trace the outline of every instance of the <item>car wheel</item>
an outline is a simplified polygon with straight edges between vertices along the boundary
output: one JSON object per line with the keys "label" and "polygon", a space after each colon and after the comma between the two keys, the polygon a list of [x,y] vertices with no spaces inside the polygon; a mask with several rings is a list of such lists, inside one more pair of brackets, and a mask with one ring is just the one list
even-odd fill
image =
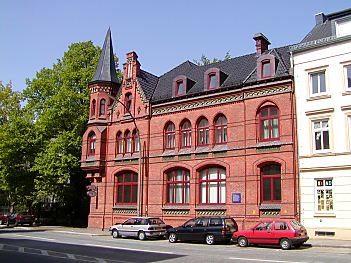
{"label": "car wheel", "polygon": [[112,234],[113,238],[118,238],[119,236],[118,230],[114,229],[113,231],[112,229]]}
{"label": "car wheel", "polygon": [[146,236],[144,232],[142,231],[141,230],[138,234],[139,241],[140,240],[145,240],[146,238]]}
{"label": "car wheel", "polygon": [[289,250],[291,247],[291,241],[288,239],[285,238],[280,241],[280,245],[283,250]]}
{"label": "car wheel", "polygon": [[177,241],[177,235],[174,233],[170,233],[168,239],[170,243],[176,243]]}
{"label": "car wheel", "polygon": [[239,237],[238,240],[238,244],[240,247],[244,247],[248,246],[248,241],[246,237]]}
{"label": "car wheel", "polygon": [[205,239],[206,243],[206,244],[211,245],[213,245],[215,242],[215,238],[213,234],[208,234]]}

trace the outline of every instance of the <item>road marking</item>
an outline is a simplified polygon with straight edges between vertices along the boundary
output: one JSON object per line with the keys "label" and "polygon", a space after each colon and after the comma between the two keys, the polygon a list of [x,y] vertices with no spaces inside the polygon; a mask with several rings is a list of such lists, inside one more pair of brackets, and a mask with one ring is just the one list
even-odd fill
{"label": "road marking", "polygon": [[91,236],[98,235],[100,234],[85,233],[80,232],[68,231],[54,230],[56,231],[52,231],[50,232],[62,233],[71,234],[80,235],[84,235]]}
{"label": "road marking", "polygon": [[45,238],[39,237],[31,236],[16,234],[13,236],[24,237],[34,239],[36,239],[48,241],[57,241],[54,239]]}
{"label": "road marking", "polygon": [[72,254],[70,254],[66,253],[67,257],[70,259],[76,259],[74,255]]}
{"label": "road marking", "polygon": [[0,249],[1,251],[4,247],[4,244],[0,244]]}
{"label": "road marking", "polygon": [[48,252],[45,250],[40,250],[42,255],[49,256]]}
{"label": "road marking", "polygon": [[96,261],[100,263],[107,263],[104,259],[98,258],[96,258]]}
{"label": "road marking", "polygon": [[18,252],[24,253],[24,247],[18,247]]}
{"label": "road marking", "polygon": [[284,263],[306,263],[308,262],[303,262],[289,261],[273,260],[258,259],[246,258],[241,258],[231,257],[228,259],[235,260],[250,261],[263,262],[267,262]]}
{"label": "road marking", "polygon": [[83,245],[88,246],[101,247],[105,248],[118,249],[131,251],[148,252],[152,253],[167,254],[174,254],[174,252],[169,252],[159,251],[149,250],[137,249],[121,247],[109,246],[104,245],[90,244],[85,244]]}

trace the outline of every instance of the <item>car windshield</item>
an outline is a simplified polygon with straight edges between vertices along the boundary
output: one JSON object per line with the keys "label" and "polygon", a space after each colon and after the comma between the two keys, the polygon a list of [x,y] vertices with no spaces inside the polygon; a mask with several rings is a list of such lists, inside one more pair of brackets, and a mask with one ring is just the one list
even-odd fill
{"label": "car windshield", "polygon": [[301,225],[298,221],[294,220],[292,220],[291,223],[292,227],[296,230],[300,230],[300,229],[304,230],[305,229],[303,225]]}

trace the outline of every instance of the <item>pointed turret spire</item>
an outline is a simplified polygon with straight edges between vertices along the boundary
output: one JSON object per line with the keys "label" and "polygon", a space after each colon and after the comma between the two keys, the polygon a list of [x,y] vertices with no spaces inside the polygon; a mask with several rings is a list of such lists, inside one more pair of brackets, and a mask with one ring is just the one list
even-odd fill
{"label": "pointed turret spire", "polygon": [[105,81],[109,82],[118,83],[118,81],[115,68],[115,63],[114,59],[112,41],[111,36],[111,32],[110,27],[107,32],[98,63],[96,67],[94,75],[91,81],[92,82]]}

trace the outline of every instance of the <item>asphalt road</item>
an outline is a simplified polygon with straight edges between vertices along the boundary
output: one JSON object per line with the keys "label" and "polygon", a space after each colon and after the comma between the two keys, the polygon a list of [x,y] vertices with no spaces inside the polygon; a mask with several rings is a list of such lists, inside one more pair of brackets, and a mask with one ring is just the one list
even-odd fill
{"label": "asphalt road", "polygon": [[351,248],[323,248],[305,247],[284,251],[277,247],[256,247],[240,248],[235,245],[221,244],[210,246],[204,244],[194,243],[181,243],[171,244],[166,240],[150,240],[142,241],[124,238],[114,239],[110,236],[94,236],[87,233],[74,234],[67,231],[50,229],[43,231],[38,228],[13,228],[5,231],[0,228],[0,262],[51,262],[161,262],[190,262],[194,263],[199,262],[266,262],[289,263],[304,263],[315,262],[328,263],[332,262],[349,263],[351,254]]}

